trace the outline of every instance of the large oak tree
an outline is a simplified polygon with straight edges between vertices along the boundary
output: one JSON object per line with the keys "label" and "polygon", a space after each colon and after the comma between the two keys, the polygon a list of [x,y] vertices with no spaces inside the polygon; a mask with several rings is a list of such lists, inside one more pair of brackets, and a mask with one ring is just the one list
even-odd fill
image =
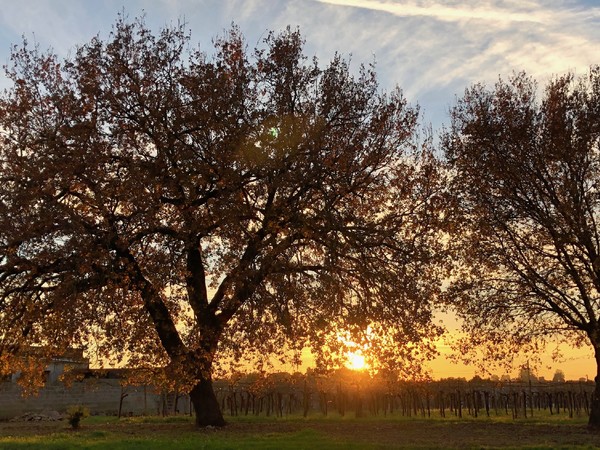
{"label": "large oak tree", "polygon": [[36,344],[54,354],[72,345],[87,346],[93,337],[95,350],[107,357],[123,354],[130,366],[166,363],[172,375],[188,384],[198,426],[224,424],[212,386],[213,364],[217,353],[251,348],[260,352],[311,345],[326,362],[326,349],[336,350],[336,329],[351,333],[360,330],[385,361],[409,371],[411,359],[432,349],[427,340],[439,331],[431,325],[429,301],[438,289],[439,271],[434,263],[441,244],[436,226],[442,201],[436,160],[416,142],[418,115],[398,91],[382,93],[370,66],[351,73],[348,62],[336,55],[324,69],[303,54],[303,38],[294,29],[268,35],[261,47],[250,53],[236,27],[214,42],[214,55],[189,48],[190,38],[182,27],[165,28],[156,36],[141,21],[118,20],[107,41],[96,37],[65,60],[26,45],[15,47],[7,73],[13,84],[0,99],[0,357],[8,366],[22,350]]}
{"label": "large oak tree", "polygon": [[[467,347],[483,349],[487,359],[510,357],[511,352],[524,346],[530,348],[551,338],[578,344],[586,341],[593,347],[599,372],[600,370],[600,68],[594,66],[587,76],[577,78],[570,74],[554,79],[547,85],[541,97],[536,83],[524,74],[517,74],[508,81],[499,81],[492,89],[478,84],[469,89],[452,110],[452,125],[442,138],[453,179],[452,189],[460,203],[454,243],[461,258],[448,297],[464,318]],[[600,379],[597,375],[589,425],[600,427]]]}

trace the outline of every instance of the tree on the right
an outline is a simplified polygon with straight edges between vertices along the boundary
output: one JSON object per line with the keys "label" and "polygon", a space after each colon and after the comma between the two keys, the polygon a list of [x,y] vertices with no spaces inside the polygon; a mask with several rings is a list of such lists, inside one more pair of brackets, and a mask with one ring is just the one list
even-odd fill
{"label": "tree on the right", "polygon": [[593,347],[598,373],[591,401],[590,426],[600,428],[600,67],[595,66],[584,76],[577,77],[572,73],[552,79],[542,90],[532,78],[522,72],[506,80],[500,79],[493,87],[477,84],[468,89],[451,110],[451,126],[442,133],[441,143],[452,179],[450,187],[455,196],[455,232],[452,238],[457,257],[454,274],[446,293],[448,302],[464,320],[463,355],[475,350],[487,361],[509,358],[519,350],[530,350],[557,338],[575,345],[589,345]]}

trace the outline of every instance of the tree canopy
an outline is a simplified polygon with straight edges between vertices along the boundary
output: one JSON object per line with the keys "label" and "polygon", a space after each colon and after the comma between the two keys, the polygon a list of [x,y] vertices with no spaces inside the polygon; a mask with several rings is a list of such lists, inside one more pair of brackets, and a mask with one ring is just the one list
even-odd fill
{"label": "tree canopy", "polygon": [[418,110],[408,104],[400,90],[381,92],[372,66],[352,72],[348,62],[337,54],[324,68],[303,54],[303,39],[297,30],[269,33],[261,47],[249,52],[240,32],[235,26],[215,41],[212,55],[190,47],[190,38],[183,26],[167,28],[154,35],[141,20],[118,19],[108,39],[94,38],[65,59],[24,44],[14,48],[7,72],[12,84],[0,99],[0,359],[9,366],[22,348],[39,344],[52,353],[74,345],[92,348],[107,359],[125,355],[130,366],[165,364],[189,384],[199,426],[224,424],[210,381],[216,354],[232,351],[235,357],[249,348],[262,353],[307,346],[317,349],[321,365],[340,347],[339,330],[351,333],[354,343],[368,340],[384,366],[412,375],[416,360],[432,351],[431,340],[440,330],[431,323],[431,300],[439,290],[443,241],[436,224],[444,218],[441,208],[445,201],[438,164],[427,143],[417,141]]}
{"label": "tree canopy", "polygon": [[[442,139],[452,178],[451,190],[456,196],[458,208],[453,242],[459,258],[448,299],[465,319],[463,351],[483,348],[487,361],[509,358],[519,348],[530,348],[551,338],[568,339],[571,344],[589,343],[593,348],[600,368],[600,228],[598,224],[600,208],[600,68],[592,67],[588,75],[578,78],[570,74],[556,78],[547,85],[540,99],[538,85],[524,73],[517,74],[508,81],[501,80],[492,88],[476,85],[469,89],[451,112],[452,124]],[[589,424],[600,427],[600,379],[596,377],[597,386]]]}

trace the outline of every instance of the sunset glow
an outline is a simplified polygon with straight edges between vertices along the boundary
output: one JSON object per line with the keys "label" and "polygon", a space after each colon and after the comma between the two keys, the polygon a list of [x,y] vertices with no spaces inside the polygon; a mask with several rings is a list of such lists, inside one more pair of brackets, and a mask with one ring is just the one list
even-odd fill
{"label": "sunset glow", "polygon": [[347,360],[346,367],[352,370],[364,370],[368,368],[365,358],[360,350],[353,352],[348,352],[346,356],[347,356]]}

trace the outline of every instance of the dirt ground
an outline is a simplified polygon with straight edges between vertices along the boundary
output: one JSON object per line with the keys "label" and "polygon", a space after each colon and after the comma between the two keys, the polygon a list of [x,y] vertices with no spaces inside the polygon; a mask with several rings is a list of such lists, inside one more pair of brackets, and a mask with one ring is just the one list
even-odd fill
{"label": "dirt ground", "polygon": [[[316,419],[312,420],[241,422],[234,422],[222,429],[197,429],[190,423],[185,422],[167,423],[134,423],[125,421],[102,423],[98,421],[91,423],[82,422],[82,430],[113,433],[127,437],[172,436],[191,433],[215,433],[225,437],[242,437],[255,435],[296,433],[304,430],[311,429],[329,436],[358,443],[366,443],[390,447],[427,447],[450,448],[479,447],[527,447],[536,446],[566,448],[577,446],[600,447],[600,433],[592,432],[584,424],[557,424],[518,422],[417,420],[412,421],[358,420],[323,420]],[[69,433],[73,432],[65,421],[58,422],[0,422],[0,437],[44,435],[54,433]]]}

